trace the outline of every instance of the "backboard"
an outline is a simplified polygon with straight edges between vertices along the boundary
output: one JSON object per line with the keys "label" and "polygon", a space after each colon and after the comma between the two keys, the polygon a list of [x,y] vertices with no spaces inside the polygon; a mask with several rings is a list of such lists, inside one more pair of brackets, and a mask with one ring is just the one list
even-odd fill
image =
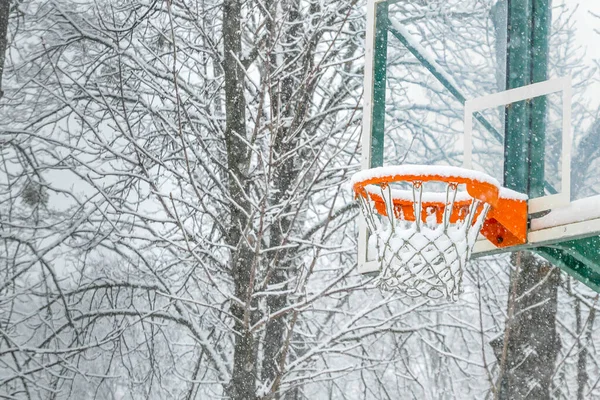
{"label": "backboard", "polygon": [[[539,0],[535,11],[527,10],[527,1],[513,0],[509,10],[506,1],[478,1],[416,2],[371,0],[368,5],[366,44],[362,168],[409,163],[464,166],[489,174],[511,189],[528,193],[530,221],[527,245],[519,246],[535,250],[577,277],[592,274],[600,261],[600,256],[586,248],[584,257],[572,250],[595,239],[600,231],[600,198],[595,196],[600,189],[600,155],[591,149],[600,147],[600,87],[596,68],[600,52],[593,44],[600,36],[593,29],[596,14],[600,14],[600,3],[575,0]],[[374,272],[366,246],[368,232],[361,224],[359,242],[359,265],[361,272]],[[474,257],[501,252],[492,243],[482,240],[475,245]],[[564,248],[572,255],[567,260]],[[596,286],[600,289],[600,274]]]}

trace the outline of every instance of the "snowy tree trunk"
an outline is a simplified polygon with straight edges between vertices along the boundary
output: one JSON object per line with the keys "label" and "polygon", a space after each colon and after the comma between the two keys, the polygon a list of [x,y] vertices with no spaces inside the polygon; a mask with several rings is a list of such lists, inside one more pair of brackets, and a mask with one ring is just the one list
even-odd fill
{"label": "snowy tree trunk", "polygon": [[[284,308],[287,303],[287,284],[285,283],[294,272],[288,256],[288,252],[284,248],[291,226],[293,215],[290,204],[286,199],[290,195],[291,184],[296,178],[293,150],[297,141],[289,137],[291,128],[288,121],[294,120],[295,109],[292,94],[297,88],[293,72],[289,70],[292,65],[296,68],[298,64],[290,63],[292,57],[297,57],[298,47],[285,49],[284,64],[289,65],[285,70],[283,79],[273,83],[270,72],[278,68],[278,58],[281,54],[274,53],[267,59],[269,72],[266,78],[269,82],[270,113],[274,121],[286,121],[279,124],[272,130],[273,142],[271,151],[273,174],[273,187],[274,191],[272,203],[286,205],[279,212],[277,222],[271,227],[270,245],[281,249],[270,254],[267,259],[266,284],[274,288],[278,292],[266,298],[266,312],[271,313]],[[283,352],[286,322],[286,317],[269,319],[265,326],[263,355],[261,375],[262,381],[271,386],[272,397],[277,398],[277,388],[284,363],[285,352]],[[284,2],[269,2],[271,14],[279,17],[267,22],[270,38],[276,38],[280,29],[275,21],[288,20],[291,26],[284,30],[283,47],[287,42],[294,43],[293,38],[299,27],[297,4],[288,5]]]}
{"label": "snowy tree trunk", "polygon": [[0,99],[3,95],[2,86],[2,78],[4,69],[5,59],[5,55],[8,44],[8,24],[10,8],[10,0],[0,0]]}
{"label": "snowy tree trunk", "polygon": [[247,239],[251,223],[248,217],[252,211],[247,196],[249,184],[247,174],[249,152],[244,140],[246,133],[246,104],[244,96],[244,83],[245,71],[240,64],[241,54],[241,2],[237,0],[225,0],[223,4],[223,29],[225,97],[226,126],[225,135],[227,153],[228,181],[230,200],[230,223],[227,241],[231,249],[231,264],[236,302],[231,305],[231,312],[235,319],[234,326],[235,333],[234,358],[232,377],[229,389],[232,398],[242,400],[253,400],[256,395],[256,371],[255,340],[249,326],[253,319],[252,272],[254,265],[253,249],[250,248],[250,243]]}
{"label": "snowy tree trunk", "polygon": [[556,330],[557,294],[559,270],[528,252],[518,252],[513,254],[513,262],[516,267],[511,274],[511,293],[509,297],[509,315],[504,336],[492,343],[500,365],[500,381],[498,399],[549,399],[552,391],[552,379],[558,354],[560,349],[560,339]]}
{"label": "snowy tree trunk", "polygon": [[577,341],[577,375],[576,379],[577,383],[577,400],[582,400],[586,398],[586,394],[585,391],[588,386],[589,376],[587,369],[587,360],[589,356],[588,347],[592,340],[593,327],[595,320],[596,308],[590,307],[588,317],[584,320],[582,316],[582,301],[578,298],[574,296],[575,306],[576,330],[578,336]]}

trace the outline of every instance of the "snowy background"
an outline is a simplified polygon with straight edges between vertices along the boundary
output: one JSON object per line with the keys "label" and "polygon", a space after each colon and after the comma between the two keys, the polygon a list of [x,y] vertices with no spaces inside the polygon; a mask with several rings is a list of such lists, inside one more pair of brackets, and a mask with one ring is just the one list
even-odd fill
{"label": "snowy background", "polygon": [[[12,2],[0,113],[0,397],[10,399],[475,399],[497,397],[503,376],[521,376],[516,392],[547,391],[552,399],[579,399],[600,397],[599,325],[596,320],[597,294],[539,259],[529,260],[540,283],[526,296],[527,312],[514,316],[513,337],[527,337],[506,350],[524,356],[518,363],[500,366],[506,318],[510,314],[511,273],[522,260],[506,255],[477,260],[465,270],[465,292],[457,303],[425,301],[375,289],[371,279],[356,272],[357,208],[350,190],[349,177],[359,169],[364,62],[365,2],[317,0],[224,1],[86,0],[28,0]],[[595,0],[554,2],[550,75],[570,74],[575,81],[573,191],[578,198],[596,194],[600,188],[599,47],[600,7]],[[386,157],[417,163],[460,164],[461,105],[402,47],[390,51],[388,127],[393,138],[386,147]],[[498,53],[490,14],[497,0],[401,0],[392,6],[404,25],[471,96],[498,91]],[[479,152],[482,163],[502,149],[482,136]],[[552,362],[539,362],[546,353],[554,357]]]}

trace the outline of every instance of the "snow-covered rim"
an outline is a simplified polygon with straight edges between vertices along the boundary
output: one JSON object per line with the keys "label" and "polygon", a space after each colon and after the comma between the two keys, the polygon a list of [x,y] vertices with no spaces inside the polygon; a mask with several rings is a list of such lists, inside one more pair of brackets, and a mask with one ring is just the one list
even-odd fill
{"label": "snow-covered rim", "polygon": [[353,186],[358,183],[368,180],[397,175],[418,175],[429,176],[436,175],[441,177],[450,178],[454,177],[468,179],[493,185],[500,189],[501,185],[496,179],[486,174],[481,172],[463,168],[451,166],[427,165],[419,165],[405,164],[403,165],[378,167],[360,171],[354,174],[351,179],[351,183]]}

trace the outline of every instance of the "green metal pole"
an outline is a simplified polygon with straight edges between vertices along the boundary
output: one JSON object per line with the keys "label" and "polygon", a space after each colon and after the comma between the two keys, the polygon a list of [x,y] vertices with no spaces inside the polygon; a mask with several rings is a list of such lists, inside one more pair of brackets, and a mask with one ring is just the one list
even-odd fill
{"label": "green metal pole", "polygon": [[[505,111],[505,138],[504,161],[504,186],[523,193],[528,193],[529,163],[529,108],[526,100],[509,105]],[[531,75],[530,49],[531,11],[530,0],[508,0],[508,32],[507,55],[507,89],[517,88],[529,84]]]}
{"label": "green metal pole", "polygon": [[[541,96],[531,100],[531,129],[529,163],[529,196],[533,198],[544,196],[545,143],[547,96]],[[551,16],[551,0],[532,0],[532,14],[531,61],[531,84],[548,80],[548,71],[549,35]]]}
{"label": "green metal pole", "polygon": [[388,2],[381,2],[376,7],[376,22],[374,51],[373,102],[372,125],[371,158],[371,167],[383,166],[384,134],[385,130],[386,100],[386,81],[387,59],[388,25],[389,25],[388,14]]}

